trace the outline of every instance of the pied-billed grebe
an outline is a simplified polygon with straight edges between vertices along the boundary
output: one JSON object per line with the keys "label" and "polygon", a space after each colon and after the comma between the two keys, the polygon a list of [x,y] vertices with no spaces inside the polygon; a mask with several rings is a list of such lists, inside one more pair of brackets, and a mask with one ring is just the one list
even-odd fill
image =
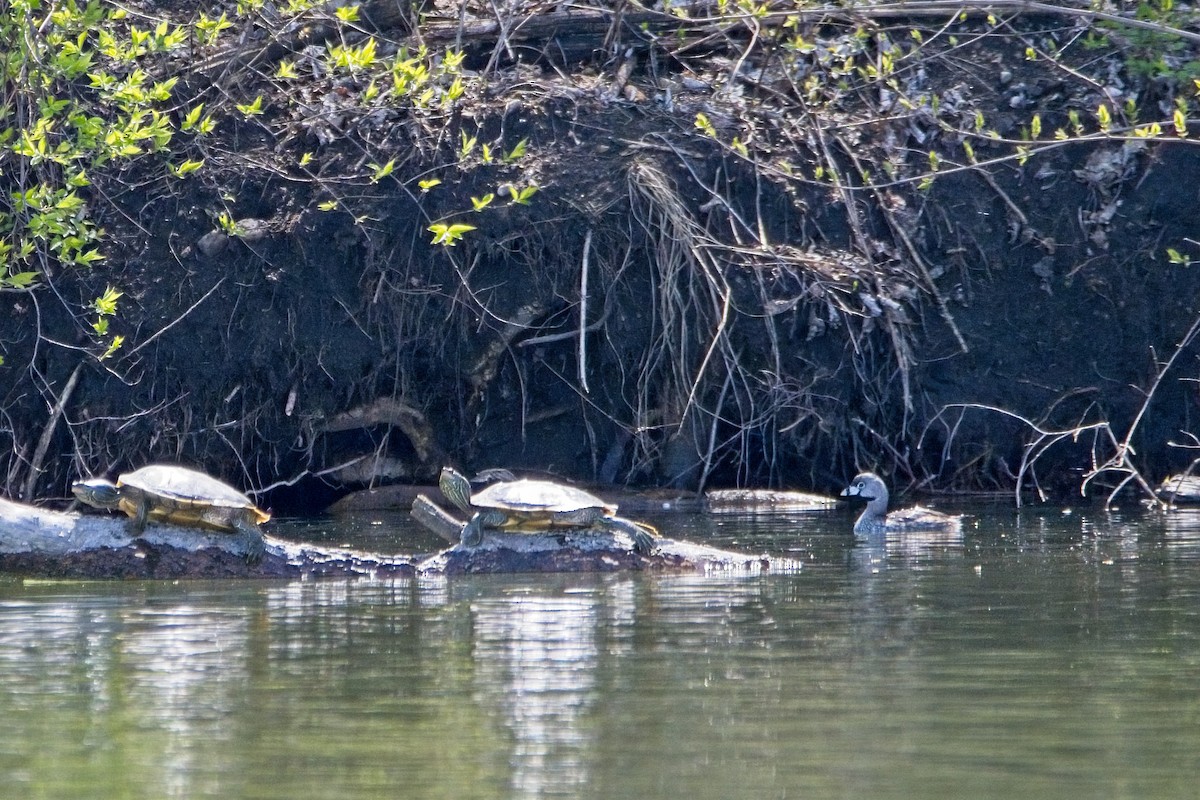
{"label": "pied-billed grebe", "polygon": [[841,492],[842,497],[861,497],[868,501],[865,509],[855,522],[853,530],[856,534],[865,535],[895,532],[937,532],[949,533],[961,531],[961,517],[948,515],[925,508],[917,507],[902,509],[889,514],[888,509],[889,494],[886,485],[878,475],[870,472],[864,472],[857,475],[848,487]]}

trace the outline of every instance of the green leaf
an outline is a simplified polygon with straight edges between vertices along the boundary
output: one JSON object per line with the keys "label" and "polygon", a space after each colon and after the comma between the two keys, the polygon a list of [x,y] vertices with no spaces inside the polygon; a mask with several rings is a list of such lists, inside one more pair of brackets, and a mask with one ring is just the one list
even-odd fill
{"label": "green leaf", "polygon": [[204,103],[200,103],[189,111],[185,116],[180,126],[182,131],[189,131],[197,126],[203,112]]}
{"label": "green leaf", "polygon": [[371,178],[372,183],[376,183],[393,172],[395,164],[395,158],[389,160],[386,164],[381,166],[372,162],[369,166],[375,171]]}
{"label": "green leaf", "polygon": [[125,337],[120,335],[116,335],[111,340],[109,345],[104,353],[100,356],[100,360],[104,360],[112,356],[124,343]]}
{"label": "green leaf", "polygon": [[466,55],[465,51],[448,50],[443,56],[442,66],[444,71],[448,73],[455,73],[460,69]]}
{"label": "green leaf", "polygon": [[174,177],[181,178],[200,169],[203,165],[203,160],[198,161],[189,159],[177,166],[168,162],[168,169]]}
{"label": "green leaf", "polygon": [[523,205],[529,205],[530,198],[538,191],[539,187],[532,183],[531,185],[519,190],[512,195],[512,202]]}
{"label": "green leaf", "polygon": [[221,17],[216,19],[210,19],[202,12],[196,24],[196,28],[202,43],[210,46],[216,43],[218,37],[221,31],[231,27],[233,24],[228,21],[226,13],[222,13]]}
{"label": "green leaf", "polygon": [[102,296],[96,298],[93,302],[93,308],[101,317],[115,315],[117,308],[117,302],[124,293],[117,291],[113,286],[108,286]]}
{"label": "green leaf", "polygon": [[488,193],[481,198],[477,198],[473,196],[470,198],[475,211],[479,212],[486,208],[495,198],[495,193]]}
{"label": "green leaf", "polygon": [[431,178],[429,179],[421,180],[417,183],[422,193],[428,192],[428,191],[443,182],[437,178]]}
{"label": "green leaf", "polygon": [[1174,248],[1167,248],[1166,252],[1168,256],[1169,262],[1175,265],[1186,267],[1190,266],[1192,262],[1190,258]]}
{"label": "green leaf", "polygon": [[503,160],[506,163],[511,163],[523,157],[527,152],[528,138],[522,138],[509,152],[504,155]]}
{"label": "green leaf", "polygon": [[247,117],[259,115],[263,112],[263,98],[261,94],[256,97],[254,101],[248,104],[236,104],[236,108],[243,113]]}
{"label": "green leaf", "polygon": [[39,276],[38,272],[27,271],[9,275],[4,282],[13,287],[18,288],[28,288]]}
{"label": "green leaf", "polygon": [[443,107],[447,108],[452,105],[454,101],[461,97],[465,91],[465,85],[460,77],[456,77],[450,86],[445,90],[442,100]]}
{"label": "green leaf", "polygon": [[93,249],[88,251],[82,251],[75,255],[73,261],[78,264],[89,265],[95,262],[102,261],[105,257],[97,250]]}
{"label": "green leaf", "polygon": [[477,136],[468,137],[464,131],[460,131],[461,142],[459,156],[461,161],[466,159],[474,149],[477,143]]}
{"label": "green leaf", "polygon": [[449,246],[455,246],[465,233],[476,229],[476,226],[458,223],[454,224],[435,223],[426,228],[435,235],[430,244]]}

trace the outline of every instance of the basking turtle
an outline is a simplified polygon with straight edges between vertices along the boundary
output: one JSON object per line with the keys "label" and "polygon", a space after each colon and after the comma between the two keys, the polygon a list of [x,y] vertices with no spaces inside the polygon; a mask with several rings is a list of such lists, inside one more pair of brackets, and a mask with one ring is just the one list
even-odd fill
{"label": "basking turtle", "polygon": [[165,522],[183,526],[243,534],[248,545],[247,561],[253,564],[260,560],[265,550],[265,544],[258,525],[270,519],[270,514],[258,508],[249,498],[232,487],[202,472],[175,465],[151,465],[120,476],[115,484],[103,479],[92,479],[76,482],[72,487],[73,494],[80,500],[95,507],[122,511],[130,516],[130,532],[135,537],[141,537],[148,521]]}
{"label": "basking turtle", "polygon": [[595,527],[625,534],[633,539],[635,551],[644,555],[651,553],[657,533],[652,527],[616,516],[616,508],[589,493],[576,488],[548,481],[523,479],[493,483],[474,495],[467,477],[446,466],[441,472],[439,487],[445,496],[471,518],[461,533],[461,543],[471,548],[481,543],[484,528],[531,532],[538,532],[559,528],[582,528]]}

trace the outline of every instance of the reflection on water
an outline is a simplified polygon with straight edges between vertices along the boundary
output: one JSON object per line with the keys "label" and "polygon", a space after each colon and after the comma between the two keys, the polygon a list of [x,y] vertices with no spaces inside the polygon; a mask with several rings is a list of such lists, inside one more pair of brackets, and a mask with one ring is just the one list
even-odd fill
{"label": "reflection on water", "polygon": [[[847,797],[860,798],[1175,798],[1193,795],[1200,754],[1200,514],[1039,510],[978,507],[958,539],[857,540],[848,532],[853,513],[654,519],[659,526],[725,547],[787,555],[805,562],[800,573],[749,577],[684,575],[479,576],[448,580],[141,583],[0,583],[0,798],[216,798],[373,800],[377,798]],[[351,541],[353,529],[328,534]]]}
{"label": "reflection on water", "polygon": [[499,711],[512,737],[512,797],[572,796],[589,781],[587,758],[591,743],[585,722],[587,713],[596,700],[598,602],[591,593],[558,596],[521,595],[479,599],[470,605],[474,624],[476,702]]}
{"label": "reflection on water", "polygon": [[196,742],[219,742],[232,732],[224,725],[235,711],[239,691],[247,681],[246,617],[238,613],[199,609],[183,604],[162,610],[147,609],[122,620],[123,632],[115,646],[120,658],[130,666],[125,675],[126,702],[139,712],[138,724],[159,732],[156,764],[161,773],[164,793],[169,797],[195,797],[219,788],[200,778],[208,773],[199,762],[207,756],[195,747]]}
{"label": "reflection on water", "polygon": [[[142,768],[152,768],[163,797],[191,797],[209,791],[202,762],[208,757],[196,742],[217,742],[228,737],[228,720],[237,714],[239,693],[247,681],[246,618],[241,611],[193,607],[187,604],[164,606],[125,604],[114,598],[77,600],[60,596],[42,599],[16,600],[0,603],[0,690],[3,694],[0,717],[28,719],[43,736],[51,736],[55,749],[45,752],[46,741],[37,736],[10,741],[2,754],[12,760],[15,775],[25,774],[28,780],[66,787],[87,785],[93,770],[106,771],[120,765],[129,780]],[[75,760],[64,759],[59,747],[74,753]]]}

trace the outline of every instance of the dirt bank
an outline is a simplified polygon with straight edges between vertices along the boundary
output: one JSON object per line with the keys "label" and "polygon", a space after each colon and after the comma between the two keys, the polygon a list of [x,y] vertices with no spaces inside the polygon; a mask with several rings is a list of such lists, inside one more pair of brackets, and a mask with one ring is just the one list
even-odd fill
{"label": "dirt bank", "polygon": [[[1190,114],[1196,91],[1184,69],[1196,45],[1173,36],[1161,66],[1145,66],[1151,30],[1116,28],[1093,16],[876,9],[822,16],[779,5],[753,13],[685,3],[672,15],[629,4],[546,13],[529,4],[496,18],[492,5],[426,9],[419,26],[396,4],[368,3],[351,23],[320,7],[286,14],[205,1],[203,13],[232,23],[214,45],[197,42],[110,68],[178,79],[163,110],[178,130],[165,153],[92,169],[86,210],[105,231],[104,261],[86,270],[48,264],[35,291],[0,291],[0,473],[12,498],[64,496],[77,474],[120,471],[155,459],[195,463],[251,489],[277,511],[312,510],[370,482],[428,482],[442,464],[509,467],[623,485],[839,487],[859,468],[876,468],[903,486],[1008,488],[1019,478],[1053,492],[1076,492],[1089,471],[1111,458],[1154,479],[1190,463],[1197,368],[1192,344],[1163,369],[1196,320],[1200,231],[1194,211],[1200,159],[1172,127],[1174,109]],[[134,21],[196,25],[192,3],[143,3]],[[107,339],[96,336],[89,304],[110,286],[123,293]],[[189,111],[202,101],[217,125],[205,137],[182,130]],[[164,167],[189,160],[204,166],[177,180]],[[114,332],[125,341],[108,359],[98,360]],[[1051,435],[1091,424],[1082,437]]]}

